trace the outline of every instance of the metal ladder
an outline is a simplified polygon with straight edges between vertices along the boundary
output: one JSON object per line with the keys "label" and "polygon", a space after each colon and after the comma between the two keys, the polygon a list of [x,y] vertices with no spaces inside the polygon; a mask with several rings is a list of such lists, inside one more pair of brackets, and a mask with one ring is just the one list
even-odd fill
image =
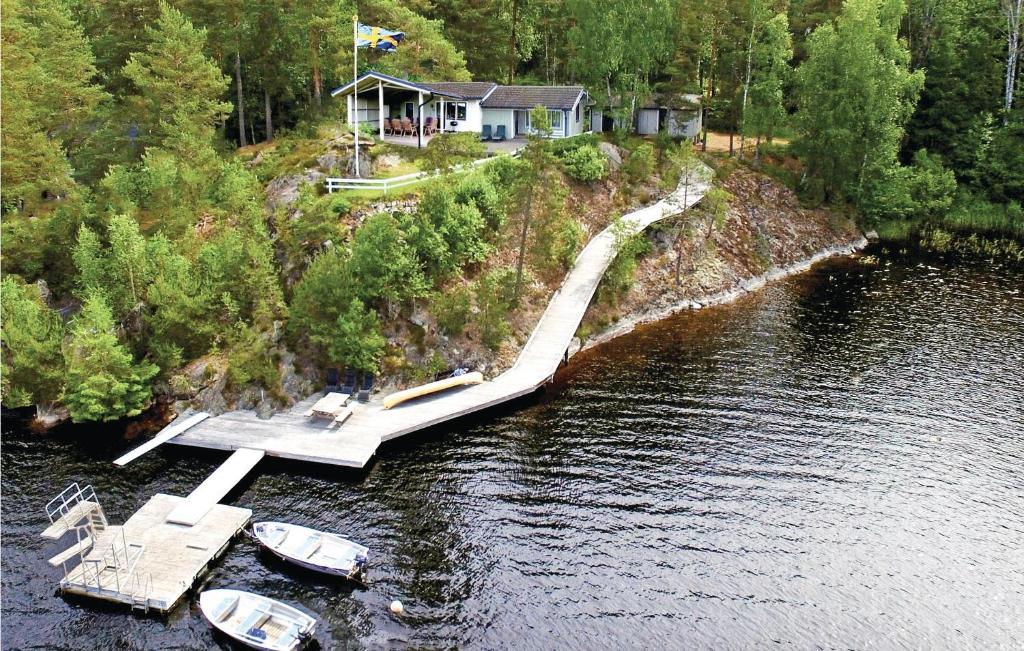
{"label": "metal ladder", "polygon": [[133,610],[141,610],[145,613],[148,613],[149,607],[149,595],[152,590],[152,573],[146,573],[144,580],[141,574],[135,572],[132,576],[131,586],[130,584],[132,602],[131,606]]}

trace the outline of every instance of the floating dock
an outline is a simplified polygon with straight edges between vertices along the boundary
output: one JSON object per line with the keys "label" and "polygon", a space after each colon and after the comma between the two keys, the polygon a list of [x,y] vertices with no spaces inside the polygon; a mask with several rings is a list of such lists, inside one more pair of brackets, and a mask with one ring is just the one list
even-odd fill
{"label": "floating dock", "polygon": [[188,499],[164,494],[156,494],[122,525],[110,525],[92,488],[79,489],[77,484],[73,484],[46,508],[52,522],[41,535],[50,540],[73,538],[72,546],[48,560],[50,564],[65,569],[60,584],[61,592],[128,605],[137,610],[166,612],[171,611],[252,518],[252,510],[213,503],[191,526],[170,522],[167,517],[177,509],[189,503]]}

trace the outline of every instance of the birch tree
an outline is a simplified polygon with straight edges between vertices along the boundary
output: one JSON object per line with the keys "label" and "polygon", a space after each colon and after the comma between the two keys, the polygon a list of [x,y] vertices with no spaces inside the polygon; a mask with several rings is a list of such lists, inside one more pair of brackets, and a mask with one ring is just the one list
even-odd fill
{"label": "birch tree", "polygon": [[1022,25],[1022,7],[1024,7],[1024,0],[1001,0],[1001,9],[1006,22],[1007,52],[1007,58],[1004,97],[1004,111],[1003,122],[1004,126],[1008,125],[1013,104],[1019,59],[1022,47],[1021,39]]}

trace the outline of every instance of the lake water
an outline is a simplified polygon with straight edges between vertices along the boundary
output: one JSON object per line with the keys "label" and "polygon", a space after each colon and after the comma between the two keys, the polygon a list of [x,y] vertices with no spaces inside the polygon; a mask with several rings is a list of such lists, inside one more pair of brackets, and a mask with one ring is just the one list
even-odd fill
{"label": "lake water", "polygon": [[[206,586],[252,589],[320,614],[319,644],[326,648],[436,647],[533,649],[708,648],[1024,648],[1024,271],[989,263],[951,263],[877,251],[879,265],[836,260],[726,306],[679,315],[577,357],[546,398],[386,447],[365,473],[267,461],[227,501],[253,509],[256,518],[286,520],[344,533],[372,548],[368,589],[323,580],[260,556],[249,540],[238,540],[207,578]],[[64,546],[40,539],[46,501],[72,480],[94,484],[112,522],[120,523],[157,491],[187,495],[225,456],[167,447],[121,470],[108,462],[130,446],[117,425],[64,430],[60,436],[40,437],[23,432],[8,418],[2,448],[2,632],[4,649],[189,649],[228,646],[204,621],[193,598],[166,618],[142,617],[55,595],[58,573],[43,560]],[[387,606],[396,597],[407,606],[403,617],[390,615]]]}

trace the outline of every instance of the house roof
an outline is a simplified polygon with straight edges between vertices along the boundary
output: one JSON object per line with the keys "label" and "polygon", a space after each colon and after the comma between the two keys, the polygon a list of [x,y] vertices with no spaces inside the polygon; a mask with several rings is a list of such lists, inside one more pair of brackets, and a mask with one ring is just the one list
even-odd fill
{"label": "house roof", "polygon": [[539,105],[552,109],[572,109],[585,92],[583,86],[530,86],[515,85],[511,86],[497,86],[494,90],[481,104],[481,108],[529,109]]}
{"label": "house roof", "polygon": [[[662,109],[695,110],[700,106],[702,99],[701,95],[697,94],[681,93],[654,93],[637,104],[636,109]],[[607,104],[612,107],[619,107],[622,105],[620,97],[616,96]]]}
{"label": "house roof", "polygon": [[331,91],[331,97],[351,94],[358,83],[361,93],[362,89],[375,87],[376,83],[369,85],[363,82],[368,79],[375,82],[379,80],[388,86],[395,87],[458,99],[464,99],[461,95],[439,88],[435,89],[431,87],[447,84],[458,84],[458,82],[443,82],[439,84],[430,84],[413,82],[374,71],[369,71],[354,81]]}
{"label": "house roof", "polygon": [[498,85],[493,82],[433,82],[431,83],[422,83],[421,85],[432,90],[437,94],[443,94],[447,96],[456,96],[462,99],[482,99],[488,96]]}

